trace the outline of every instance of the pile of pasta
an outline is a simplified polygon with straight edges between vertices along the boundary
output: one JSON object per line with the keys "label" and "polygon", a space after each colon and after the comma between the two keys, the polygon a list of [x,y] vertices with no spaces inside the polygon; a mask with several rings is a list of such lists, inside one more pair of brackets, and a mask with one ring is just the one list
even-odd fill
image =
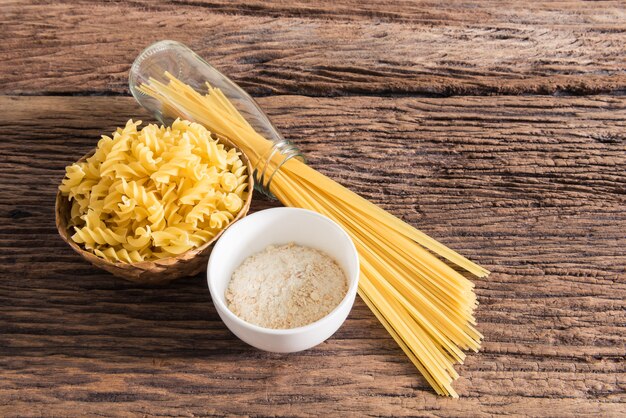
{"label": "pile of pasta", "polygon": [[247,195],[247,168],[236,149],[227,149],[202,125],[178,119],[169,127],[151,124],[137,130],[141,122],[129,120],[124,128],[118,128],[111,137],[102,136],[92,157],[66,167],[66,176],[58,189],[71,201],[70,225],[75,231],[71,238],[86,249],[109,261],[131,263],[176,256],[209,241],[230,223],[242,208]]}

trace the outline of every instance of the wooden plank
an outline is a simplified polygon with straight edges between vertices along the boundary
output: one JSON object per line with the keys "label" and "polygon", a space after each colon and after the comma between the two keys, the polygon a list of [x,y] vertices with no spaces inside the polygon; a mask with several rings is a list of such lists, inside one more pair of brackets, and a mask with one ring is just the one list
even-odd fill
{"label": "wooden plank", "polygon": [[[53,219],[53,199],[65,166],[95,145],[98,135],[143,114],[129,97],[0,97],[0,130],[5,133],[0,144],[0,342],[0,415],[66,415],[76,413],[171,415],[244,414],[279,415],[358,414],[410,416],[477,416],[508,415],[623,416],[625,402],[626,266],[626,99],[621,97],[472,97],[439,99],[354,97],[327,99],[287,96],[260,100],[282,132],[302,146],[311,164],[493,271],[490,278],[475,280],[481,305],[476,313],[486,341],[480,353],[469,355],[456,385],[461,400],[437,398],[360,299],[344,326],[328,342],[300,354],[282,355],[259,352],[236,339],[218,319],[202,277],[186,279],[166,287],[145,287],[124,282],[89,266],[57,237]],[[273,205],[256,198],[255,209]]]}
{"label": "wooden plank", "polygon": [[0,6],[0,25],[4,39],[0,47],[0,94],[118,94],[127,92],[127,73],[133,60],[143,48],[158,40],[172,38],[187,44],[255,95],[298,94],[314,96],[361,95],[418,95],[433,96],[503,94],[555,94],[624,93],[626,89],[624,67],[626,22],[623,2],[592,2],[583,4],[577,1],[537,2],[492,1],[479,3],[457,2],[444,5],[429,1],[368,3],[352,0],[347,2],[325,1],[315,5],[307,3],[228,1],[108,2],[3,2]]}

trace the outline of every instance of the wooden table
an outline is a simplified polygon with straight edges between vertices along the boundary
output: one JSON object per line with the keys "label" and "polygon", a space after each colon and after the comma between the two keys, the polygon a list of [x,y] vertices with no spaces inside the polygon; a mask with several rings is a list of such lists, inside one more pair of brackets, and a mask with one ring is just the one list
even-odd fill
{"label": "wooden table", "polygon": [[[195,1],[165,2],[58,2],[47,4],[4,1],[0,7],[0,246],[0,416],[149,415],[309,415],[490,416],[495,415],[626,416],[626,61],[626,3],[616,2],[403,2],[324,1],[320,2]],[[468,358],[455,385],[460,401],[436,396],[360,299],[340,332],[316,348],[294,355],[269,354],[250,348],[232,335],[217,317],[202,275],[157,288],[126,283],[88,265],[57,237],[53,216],[54,195],[66,166],[94,146],[100,134],[108,133],[131,117],[151,120],[128,95],[127,72],[136,54],[153,40],[180,39],[254,94],[282,132],[300,146],[313,166],[493,271],[488,278],[475,280],[480,306],[476,314],[485,339],[482,350]],[[256,197],[255,209],[276,205]]]}

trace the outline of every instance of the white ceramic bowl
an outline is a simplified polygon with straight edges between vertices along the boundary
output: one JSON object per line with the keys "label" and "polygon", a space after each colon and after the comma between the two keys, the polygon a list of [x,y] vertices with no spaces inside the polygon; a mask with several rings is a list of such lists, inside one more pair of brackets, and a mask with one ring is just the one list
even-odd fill
{"label": "white ceramic bowl", "polygon": [[[315,212],[303,209],[291,208],[274,208],[257,212],[238,221],[226,230],[213,249],[208,263],[207,274],[208,285],[214,305],[223,322],[235,335],[248,344],[263,350],[275,352],[296,352],[316,346],[330,337],[343,324],[353,305],[357,291],[359,274],[359,263],[358,254],[352,241],[346,232],[332,220]],[[228,309],[225,299],[225,292],[233,272],[248,256],[261,251],[269,245],[286,244],[291,242],[320,250],[333,257],[346,274],[349,284],[347,294],[336,308],[320,320],[302,327],[278,330],[261,327],[242,320]]]}

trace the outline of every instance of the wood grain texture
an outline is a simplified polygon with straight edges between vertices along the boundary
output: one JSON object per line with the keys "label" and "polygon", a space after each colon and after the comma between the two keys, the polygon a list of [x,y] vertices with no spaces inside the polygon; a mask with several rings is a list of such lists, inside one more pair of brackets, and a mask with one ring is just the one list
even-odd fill
{"label": "wood grain texture", "polygon": [[626,10],[624,2],[528,2],[502,1],[441,3],[437,1],[363,2],[359,0],[307,2],[203,1],[130,2],[3,2],[0,6],[0,28],[3,38],[0,48],[0,94],[121,94],[127,92],[127,73],[133,60],[143,48],[158,40],[170,38],[184,42],[255,95],[296,94],[315,96],[362,95],[414,95],[437,96],[501,94],[584,94],[605,93],[622,94],[626,92],[625,60]]}
{"label": "wood grain texture", "polygon": [[[461,400],[437,398],[360,299],[340,332],[317,348],[293,355],[266,354],[250,348],[232,336],[217,317],[202,277],[191,278],[165,287],[146,287],[124,282],[88,265],[57,237],[53,216],[55,190],[67,165],[93,147],[99,135],[142,113],[129,97],[0,97],[0,274],[0,416],[74,415],[79,414],[200,416],[213,414],[302,415],[492,416],[496,414],[596,417],[624,416],[626,401],[626,233],[626,99],[622,97],[532,97],[386,98],[370,97],[314,98],[287,96],[259,100],[282,132],[301,146],[312,165],[493,271],[490,278],[475,280],[480,304],[477,315],[485,340],[482,351],[469,356],[456,384]],[[258,198],[252,206],[257,209],[273,205]]]}

